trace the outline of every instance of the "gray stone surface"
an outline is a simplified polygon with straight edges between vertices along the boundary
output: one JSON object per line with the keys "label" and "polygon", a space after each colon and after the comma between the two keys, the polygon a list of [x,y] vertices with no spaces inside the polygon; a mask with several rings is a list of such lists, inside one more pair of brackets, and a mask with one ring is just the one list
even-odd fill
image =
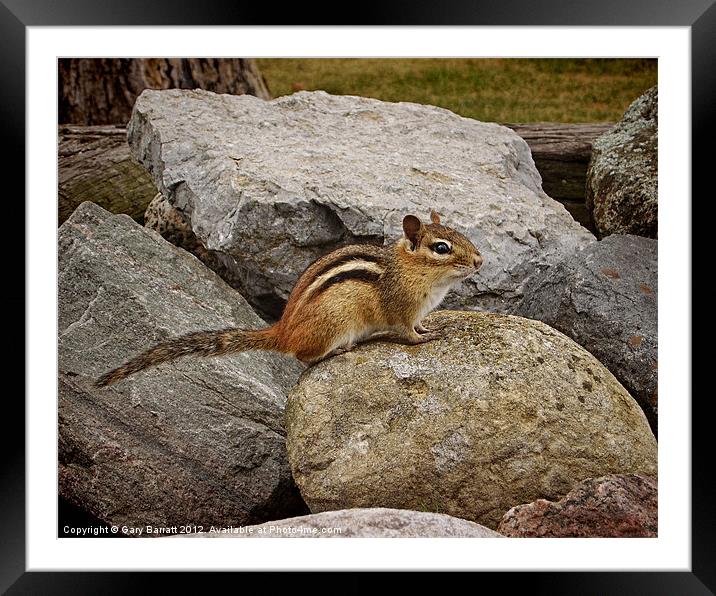
{"label": "gray stone surface", "polygon": [[587,172],[586,203],[599,236],[603,237],[612,234],[633,234],[653,238],[657,238],[658,218],[658,90],[656,86],[651,88],[631,104],[621,121],[609,132],[601,136],[594,142],[592,156]]}
{"label": "gray stone surface", "polygon": [[410,212],[426,219],[432,207],[442,214],[444,223],[469,236],[486,259],[479,275],[456,288],[445,301],[451,307],[508,311],[519,299],[526,279],[595,238],[574,220],[562,205],[545,195],[527,143],[507,127],[466,119],[442,108],[406,103],[389,103],[367,98],[329,95],[324,92],[302,92],[267,102],[253,97],[220,95],[198,90],[147,91],[138,98],[128,129],[128,139],[137,159],[147,167],[161,193],[188,218],[195,234],[207,249],[223,253],[236,270],[237,288],[264,312],[278,313],[299,274],[316,258],[345,243],[386,243],[400,236],[402,218]]}
{"label": "gray stone surface", "polygon": [[442,311],[428,316],[425,327],[440,330],[444,338],[417,346],[373,342],[310,367],[290,393],[286,413],[287,445],[293,476],[312,512],[358,507],[390,507],[441,512],[495,528],[505,512],[516,504],[563,496],[581,479],[615,473],[657,474],[657,445],[643,412],[614,376],[589,353],[561,333],[540,322],[508,315]]}
{"label": "gray stone surface", "polygon": [[440,538],[448,537],[473,538],[502,538],[500,534],[473,522],[443,514],[435,513],[383,508],[357,508],[337,511],[332,511],[270,522],[258,525],[240,528],[218,529],[197,534],[188,534],[184,537],[210,538],[214,537],[253,538]]}
{"label": "gray stone surface", "polygon": [[656,432],[658,409],[658,290],[657,241],[632,235],[613,235],[591,245],[569,257],[532,281],[517,312],[526,317],[540,320],[568,335],[594,355],[612,372],[643,408],[652,427]]}
{"label": "gray stone surface", "polygon": [[[157,193],[149,204],[144,214],[144,226],[157,232],[167,241],[190,252],[231,286],[237,289],[241,284],[233,259],[227,258],[223,253],[206,249],[203,244],[196,236],[193,231],[188,217],[169,202],[161,193]],[[263,311],[258,311],[259,316],[272,313]]]}
{"label": "gray stone surface", "polygon": [[282,422],[287,392],[302,368],[294,360],[271,354],[255,352],[221,358],[185,359],[144,371],[109,388],[97,389],[92,383],[100,375],[159,340],[192,331],[236,326],[254,328],[264,325],[245,300],[186,251],[178,249],[124,215],[113,215],[92,203],[83,203],[59,229],[59,493],[106,523],[131,525],[232,524],[254,523],[307,511],[290,476]]}
{"label": "gray stone surface", "polygon": [[656,537],[658,533],[658,487],[656,479],[634,474],[624,475],[612,475],[599,478],[590,478],[578,484],[568,495],[556,502],[541,500],[512,508],[505,514],[498,527],[499,532],[511,537]]}

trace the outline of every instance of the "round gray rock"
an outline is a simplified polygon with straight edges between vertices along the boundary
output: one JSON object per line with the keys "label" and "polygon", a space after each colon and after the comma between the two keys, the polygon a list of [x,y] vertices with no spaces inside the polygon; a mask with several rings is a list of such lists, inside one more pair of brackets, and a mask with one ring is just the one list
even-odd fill
{"label": "round gray rock", "polygon": [[375,342],[317,364],[306,371],[290,393],[286,412],[287,446],[293,476],[312,512],[355,507],[392,507],[441,512],[495,528],[505,512],[516,504],[564,495],[581,479],[613,473],[657,473],[657,443],[639,406],[605,367],[575,342],[541,322],[505,315],[443,311],[429,316],[425,326],[443,331],[443,338],[417,347]]}
{"label": "round gray rock", "polygon": [[476,538],[503,537],[496,532],[473,522],[443,514],[383,508],[373,508],[363,509],[358,508],[349,510],[332,511],[269,522],[259,525],[235,528],[209,530],[202,533],[183,535],[187,537],[210,538],[214,537],[259,538],[437,538],[449,537]]}
{"label": "round gray rock", "polygon": [[658,218],[658,193],[657,184],[658,162],[658,89],[655,85],[631,104],[621,121],[610,131],[601,136],[594,142],[591,160],[587,170],[586,204],[600,238],[612,234],[633,234],[653,238],[657,238]]}

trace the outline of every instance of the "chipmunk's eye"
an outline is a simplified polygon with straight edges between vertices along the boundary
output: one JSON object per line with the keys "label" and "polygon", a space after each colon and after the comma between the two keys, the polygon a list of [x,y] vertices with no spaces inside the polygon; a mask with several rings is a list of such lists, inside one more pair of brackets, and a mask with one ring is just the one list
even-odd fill
{"label": "chipmunk's eye", "polygon": [[432,247],[433,251],[437,253],[438,254],[446,254],[450,252],[450,247],[447,243],[443,242],[436,242]]}

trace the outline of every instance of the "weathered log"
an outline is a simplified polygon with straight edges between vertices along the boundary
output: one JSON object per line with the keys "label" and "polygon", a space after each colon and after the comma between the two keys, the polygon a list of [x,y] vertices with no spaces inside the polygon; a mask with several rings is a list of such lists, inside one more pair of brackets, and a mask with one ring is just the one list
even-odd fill
{"label": "weathered log", "polygon": [[65,125],[59,127],[58,160],[58,225],[62,224],[83,201],[91,201],[114,213],[126,213],[141,224],[147,206],[158,191],[145,168],[131,155],[126,138],[126,128],[110,126],[83,126]]}
{"label": "weathered log", "polygon": [[537,168],[542,178],[543,189],[549,196],[561,202],[578,222],[592,229],[585,203],[586,173],[592,150],[592,145],[595,139],[614,127],[613,123],[567,124],[558,123],[535,123],[531,124],[505,124],[522,137],[529,145]]}
{"label": "weathered log", "polygon": [[271,98],[268,87],[253,59],[223,58],[115,59],[101,58],[59,59],[59,83],[58,87],[59,123],[68,123],[89,125],[108,124],[119,124],[124,125],[128,122],[135,99],[145,88],[158,89],[180,88],[187,89],[199,88],[218,93],[249,94],[265,99]]}
{"label": "weathered log", "polygon": [[[145,169],[131,156],[126,140],[126,128],[117,126],[84,126],[66,125],[60,127],[59,166],[59,223],[63,222],[82,201],[90,200],[115,213],[126,213],[142,223],[145,210],[157,191]],[[577,221],[590,228],[589,216],[585,204],[586,173],[593,141],[613,126],[608,123],[578,124],[540,123],[536,124],[507,124],[528,143],[547,194],[562,203]]]}

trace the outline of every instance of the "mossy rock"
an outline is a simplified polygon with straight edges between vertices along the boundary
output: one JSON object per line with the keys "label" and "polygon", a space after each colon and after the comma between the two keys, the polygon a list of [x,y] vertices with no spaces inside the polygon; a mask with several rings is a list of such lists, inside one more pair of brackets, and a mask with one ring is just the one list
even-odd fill
{"label": "mossy rock", "polygon": [[293,476],[312,512],[358,507],[388,507],[445,513],[495,528],[504,513],[516,504],[560,497],[584,478],[623,473],[657,474],[657,444],[642,410],[611,373],[580,345],[543,323],[514,316],[485,313],[446,311],[432,314],[425,323],[428,328],[442,330],[442,339],[414,347],[375,341],[307,369],[289,395],[286,417],[288,454]]}

